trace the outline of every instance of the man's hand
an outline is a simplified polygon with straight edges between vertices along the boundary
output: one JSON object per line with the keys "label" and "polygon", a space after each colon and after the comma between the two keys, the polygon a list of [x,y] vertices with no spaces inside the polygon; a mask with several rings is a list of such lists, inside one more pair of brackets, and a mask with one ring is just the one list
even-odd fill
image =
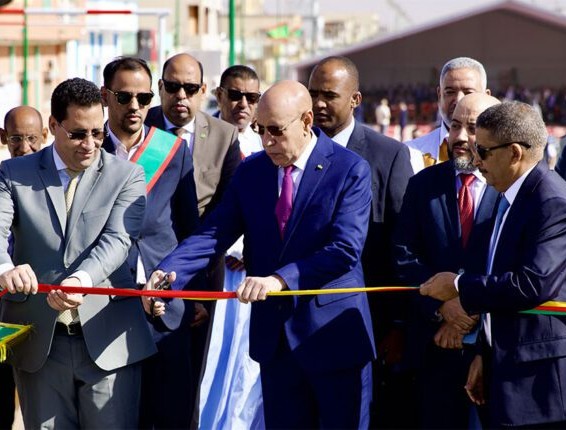
{"label": "man's hand", "polygon": [[447,301],[440,306],[439,311],[443,318],[443,320],[457,327],[465,333],[469,333],[477,323],[479,319],[478,315],[470,317],[461,306],[460,299],[457,297]]}
{"label": "man's hand", "polygon": [[209,313],[202,303],[198,302],[194,302],[194,316],[193,320],[190,325],[191,329],[202,325],[205,321],[209,319]]}
{"label": "man's hand", "polygon": [[454,285],[454,281],[457,276],[455,273],[446,272],[442,272],[435,275],[420,286],[420,295],[429,296],[442,301],[447,301],[458,296],[458,293]]}
{"label": "man's hand", "polygon": [[285,283],[279,276],[273,275],[275,276],[261,277],[246,277],[237,290],[237,296],[241,303],[248,303],[267,299],[267,292],[274,292],[281,291],[287,287]]}
{"label": "man's hand", "polygon": [[27,264],[19,265],[14,268],[3,273],[0,277],[0,287],[7,289],[9,293],[14,294],[20,292],[26,294],[36,294],[38,290],[38,282],[35,274],[31,267]]}
{"label": "man's hand", "polygon": [[457,327],[447,322],[443,322],[441,326],[437,332],[434,337],[434,341],[437,346],[441,348],[448,349],[462,349],[463,347],[462,341],[465,333]]}
{"label": "man's hand", "polygon": [[[50,307],[59,312],[71,309],[75,309],[83,303],[83,294],[78,293],[70,294],[63,292],[60,290],[51,290],[47,297],[47,302]],[[74,277],[70,277],[65,279],[61,282],[61,286],[81,286],[81,283],[79,279]]]}
{"label": "man's hand", "polygon": [[468,374],[468,378],[465,387],[468,396],[473,403],[477,405],[481,405],[485,404],[484,380],[483,371],[483,361],[481,355],[476,355],[470,366]]}
{"label": "man's hand", "polygon": [[[165,303],[154,298],[150,297],[142,296],[141,298],[143,307],[145,312],[149,315],[153,317],[159,317],[165,314]],[[164,272],[160,270],[156,270],[158,271],[153,272],[148,281],[144,286],[143,290],[155,290],[158,285],[166,280],[169,282],[170,283],[174,282],[176,278],[175,272],[170,272],[168,275]]]}

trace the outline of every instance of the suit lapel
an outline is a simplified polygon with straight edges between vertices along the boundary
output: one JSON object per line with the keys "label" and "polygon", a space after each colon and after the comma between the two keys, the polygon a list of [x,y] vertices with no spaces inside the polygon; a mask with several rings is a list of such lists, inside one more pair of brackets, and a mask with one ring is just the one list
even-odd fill
{"label": "suit lapel", "polygon": [[[492,273],[498,273],[501,269],[500,264],[510,258],[513,258],[513,254],[507,251],[516,248],[515,244],[518,238],[521,237],[521,231],[525,222],[526,218],[525,214],[531,213],[530,202],[530,197],[534,192],[545,173],[548,172],[548,167],[543,165],[544,161],[541,161],[526,178],[520,189],[511,207],[509,208],[506,220],[501,229],[499,238],[493,259],[492,269]],[[507,250],[502,253],[498,250]]]}
{"label": "suit lapel", "polygon": [[346,148],[355,152],[358,154],[362,154],[365,147],[365,134],[362,126],[356,122],[354,128],[350,137],[347,143]]}
{"label": "suit lapel", "polygon": [[64,235],[67,216],[66,211],[63,188],[54,161],[52,152],[54,147],[52,145],[51,148],[45,150],[40,161],[39,176],[50,199],[58,219],[62,235]]}
{"label": "suit lapel", "polygon": [[84,172],[78,184],[70,211],[68,216],[67,227],[67,241],[69,240],[73,232],[78,219],[84,208],[100,176],[103,165],[102,154],[100,151],[99,155],[99,159],[88,168]]}
{"label": "suit lapel", "polygon": [[440,167],[443,177],[438,183],[442,188],[440,196],[443,196],[441,200],[441,206],[444,213],[444,218],[447,223],[446,230],[451,243],[457,244],[459,250],[462,250],[460,218],[457,197],[456,180],[454,167],[452,162],[441,163]]}

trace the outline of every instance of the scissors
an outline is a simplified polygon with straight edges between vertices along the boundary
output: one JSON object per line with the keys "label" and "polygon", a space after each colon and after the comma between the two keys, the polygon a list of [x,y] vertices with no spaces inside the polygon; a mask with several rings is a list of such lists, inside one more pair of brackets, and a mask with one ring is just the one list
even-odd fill
{"label": "scissors", "polygon": [[[163,279],[154,286],[155,291],[156,290],[165,290],[170,288],[169,273],[165,273]],[[152,297],[150,300],[150,313],[152,317],[153,319],[154,317],[154,309],[156,301],[156,299]]]}

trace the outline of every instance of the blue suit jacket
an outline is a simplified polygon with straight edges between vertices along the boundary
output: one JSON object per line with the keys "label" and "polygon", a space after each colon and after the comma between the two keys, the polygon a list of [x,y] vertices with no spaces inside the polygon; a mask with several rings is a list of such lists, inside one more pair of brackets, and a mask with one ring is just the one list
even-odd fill
{"label": "blue suit jacket", "polygon": [[[462,271],[481,274],[485,269],[496,204],[498,200],[498,193],[492,186],[487,186],[476,212],[472,229],[466,250],[462,245],[454,164],[450,161],[426,168],[410,179],[405,196],[395,235],[395,250],[397,269],[399,278],[404,285],[419,285],[437,273],[446,271],[457,273]],[[406,358],[412,362],[420,363],[426,346],[433,338],[440,326],[435,313],[443,302],[427,297],[416,295],[413,302],[418,313],[412,315],[414,333],[408,346],[412,351]]]}
{"label": "blue suit jacket", "polygon": [[[138,255],[141,255],[147,280],[160,261],[176,247],[179,242],[186,238],[195,230],[199,223],[192,159],[186,143],[182,143],[166,168],[147,196],[147,203],[142,227],[139,238],[130,251],[127,261],[133,276],[136,277],[137,261]],[[167,311],[161,320],[169,330],[174,330],[182,324],[186,326],[192,321],[193,313],[193,302],[174,298],[168,302]],[[106,137],[101,147],[111,154],[115,154],[115,148],[110,137]],[[146,137],[149,131],[149,127],[145,126]],[[154,337],[160,335],[154,331]]]}
{"label": "blue suit jacket", "polygon": [[[185,241],[158,266],[164,270],[177,272],[178,278],[172,288],[179,288],[196,273],[206,267],[213,255],[224,252],[240,235],[244,234],[244,259],[248,276],[268,276],[276,273],[283,278],[291,290],[308,289],[348,288],[364,285],[360,258],[367,230],[371,196],[369,167],[363,159],[333,142],[320,131],[315,130],[319,138],[305,169],[284,238],[280,237],[274,212],[278,194],[277,168],[264,152],[254,154],[242,162],[219,206],[210,216],[196,234]],[[250,331],[250,355],[262,364],[274,358],[283,335],[298,359],[306,368],[320,371],[350,367],[369,362],[374,356],[371,322],[366,294],[353,294],[330,295],[276,298],[253,304]]]}
{"label": "blue suit jacket", "polygon": [[520,310],[529,309],[549,300],[566,301],[566,292],[563,287],[566,283],[566,183],[541,161],[527,177],[509,211],[501,232],[493,263],[492,274],[488,276],[465,274],[459,280],[459,292],[462,305],[470,313],[491,313],[491,327],[492,347],[489,353],[492,365],[488,370],[491,377],[488,383],[490,387],[489,406],[494,425],[526,425],[566,420],[566,317],[560,316],[519,314]]}

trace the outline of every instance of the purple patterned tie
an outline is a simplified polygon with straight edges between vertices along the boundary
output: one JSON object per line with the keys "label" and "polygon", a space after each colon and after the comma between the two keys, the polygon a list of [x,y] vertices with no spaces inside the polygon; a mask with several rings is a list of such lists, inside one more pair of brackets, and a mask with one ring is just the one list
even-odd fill
{"label": "purple patterned tie", "polygon": [[281,236],[282,237],[284,236],[286,225],[291,215],[293,200],[293,182],[291,174],[295,166],[292,165],[284,167],[284,174],[282,182],[281,193],[275,208],[275,212]]}

